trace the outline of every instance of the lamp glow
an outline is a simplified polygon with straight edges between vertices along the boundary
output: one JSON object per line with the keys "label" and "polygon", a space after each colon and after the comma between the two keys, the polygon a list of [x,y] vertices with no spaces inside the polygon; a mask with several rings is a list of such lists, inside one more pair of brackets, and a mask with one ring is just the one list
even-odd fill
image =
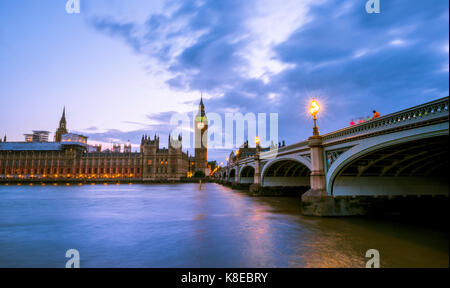
{"label": "lamp glow", "polygon": [[319,112],[320,108],[320,106],[317,101],[313,99],[311,102],[311,105],[309,110],[311,114],[313,117],[314,122],[313,131],[313,135],[315,136],[319,136],[319,131],[317,125],[317,113]]}
{"label": "lamp glow", "polygon": [[310,108],[310,112],[312,116],[316,116],[320,109],[320,107],[316,100],[312,100]]}

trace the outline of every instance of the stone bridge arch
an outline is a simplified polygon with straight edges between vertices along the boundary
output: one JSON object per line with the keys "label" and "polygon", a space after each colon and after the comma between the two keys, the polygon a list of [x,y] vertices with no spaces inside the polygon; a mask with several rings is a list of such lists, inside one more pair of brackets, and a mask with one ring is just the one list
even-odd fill
{"label": "stone bridge arch", "polygon": [[219,177],[220,175],[220,180],[225,180],[226,178],[226,172],[227,171],[224,170],[220,171]]}
{"label": "stone bridge arch", "polygon": [[240,168],[239,175],[239,183],[242,184],[252,184],[254,180],[255,166],[254,164],[248,164]]}
{"label": "stone bridge arch", "polygon": [[328,195],[340,196],[391,195],[443,194],[448,195],[448,180],[439,173],[434,177],[430,177],[423,171],[428,167],[435,170],[447,163],[448,159],[448,123],[440,123],[440,124],[397,132],[360,140],[356,145],[341,154],[330,166],[326,174],[326,185]]}
{"label": "stone bridge arch", "polygon": [[236,167],[234,167],[230,169],[229,173],[227,179],[228,177],[227,181],[231,183],[234,182],[235,176],[237,172],[236,171]]}
{"label": "stone bridge arch", "polygon": [[291,186],[306,187],[310,186],[309,176],[311,169],[311,164],[309,160],[299,155],[286,155],[273,159],[272,159],[265,163],[261,173],[261,185],[264,187],[272,186],[279,187],[287,187]]}

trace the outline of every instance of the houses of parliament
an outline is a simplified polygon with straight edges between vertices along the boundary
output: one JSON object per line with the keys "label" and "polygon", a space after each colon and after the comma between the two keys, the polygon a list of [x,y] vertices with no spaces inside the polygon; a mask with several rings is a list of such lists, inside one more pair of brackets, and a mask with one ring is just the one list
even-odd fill
{"label": "houses of parliament", "polygon": [[103,179],[155,181],[178,181],[196,175],[208,176],[210,168],[207,159],[207,143],[202,142],[203,136],[207,131],[208,126],[203,99],[201,99],[196,117],[195,134],[195,155],[191,156],[188,152],[182,152],[182,136],[173,137],[169,134],[168,148],[160,148],[160,138],[156,134],[152,137],[142,135],[139,152],[132,152],[131,144],[125,144],[123,149],[118,145],[114,145],[111,150],[101,151],[101,146],[92,146],[87,144],[87,137],[68,132],[64,108],[53,142],[48,141],[48,131],[36,131],[32,134],[25,134],[25,142],[8,142],[6,136],[0,143],[0,179],[22,180],[33,179],[54,180],[58,179],[75,180],[92,180]]}

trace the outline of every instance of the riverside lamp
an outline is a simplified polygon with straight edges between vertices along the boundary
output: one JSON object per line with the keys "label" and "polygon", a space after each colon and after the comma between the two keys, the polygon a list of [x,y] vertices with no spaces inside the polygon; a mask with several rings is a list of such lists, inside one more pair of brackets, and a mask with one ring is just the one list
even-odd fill
{"label": "riverside lamp", "polygon": [[259,161],[260,147],[260,140],[258,136],[256,136],[255,139],[256,147],[255,160]]}
{"label": "riverside lamp", "polygon": [[256,149],[256,153],[259,153],[260,145],[259,147],[260,143],[260,140],[258,136],[255,137]]}
{"label": "riverside lamp", "polygon": [[313,117],[314,123],[313,130],[313,134],[314,136],[318,136],[319,135],[319,131],[316,123],[317,119],[317,113],[319,112],[320,108],[320,107],[316,100],[312,100],[310,108],[310,112]]}

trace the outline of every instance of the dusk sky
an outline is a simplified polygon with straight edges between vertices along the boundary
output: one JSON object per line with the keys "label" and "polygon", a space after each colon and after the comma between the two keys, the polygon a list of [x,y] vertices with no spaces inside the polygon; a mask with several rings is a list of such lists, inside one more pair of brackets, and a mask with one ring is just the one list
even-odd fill
{"label": "dusk sky", "polygon": [[[52,138],[65,105],[69,131],[87,135],[91,143],[124,143],[128,140],[137,146],[143,134],[160,134],[162,145],[167,145],[170,117],[177,112],[191,112],[197,107],[202,91],[207,112],[279,113],[279,139],[289,144],[304,140],[312,134],[312,121],[306,110],[309,99],[316,97],[322,105],[318,124],[322,134],[346,127],[351,120],[371,115],[374,108],[383,115],[449,95],[449,0],[416,1],[406,0],[380,0],[381,14],[367,14],[365,8],[366,0],[343,1],[305,0],[192,1],[188,0],[81,0],[81,14],[66,14],[66,0],[1,0],[0,5],[0,136],[7,135],[9,141],[23,141],[23,134],[36,130],[50,130]],[[230,151],[209,149],[208,159],[222,161]]]}

